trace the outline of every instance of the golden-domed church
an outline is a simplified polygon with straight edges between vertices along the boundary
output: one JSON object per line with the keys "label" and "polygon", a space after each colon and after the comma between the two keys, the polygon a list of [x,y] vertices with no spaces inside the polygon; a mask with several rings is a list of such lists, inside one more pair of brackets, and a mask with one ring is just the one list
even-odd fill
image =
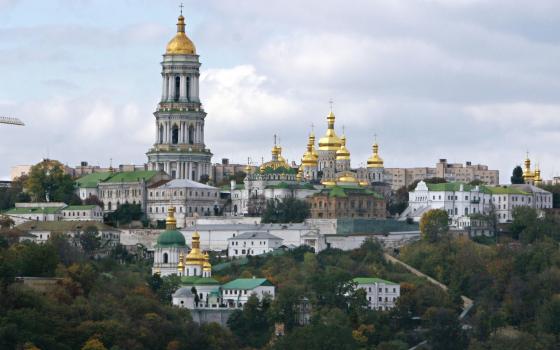
{"label": "golden-domed church", "polygon": [[188,276],[211,277],[211,266],[207,252],[203,253],[200,249],[200,235],[195,231],[192,236],[192,249],[187,245],[183,234],[177,230],[176,224],[176,220],[174,216],[175,208],[171,206],[168,211],[168,216],[166,220],[166,230],[159,235],[155,247],[153,268],[151,273],[166,276],[175,274],[181,276]]}
{"label": "golden-domed church", "polygon": [[194,44],[186,33],[185,19],[181,14],[178,18],[176,35],[169,41],[163,56],[161,75],[163,79],[161,100],[154,114],[155,118],[156,137],[155,142],[147,153],[149,170],[163,170],[173,178],[200,181],[201,176],[209,176],[211,172],[211,160],[212,154],[205,144],[204,135],[204,130],[206,114],[199,97],[199,71],[201,64]]}
{"label": "golden-domed church", "polygon": [[534,170],[531,169],[531,161],[529,157],[529,156],[528,152],[524,161],[523,176],[523,177],[525,184],[528,184],[537,186],[542,184],[541,172],[539,166],[537,165],[536,164]]}

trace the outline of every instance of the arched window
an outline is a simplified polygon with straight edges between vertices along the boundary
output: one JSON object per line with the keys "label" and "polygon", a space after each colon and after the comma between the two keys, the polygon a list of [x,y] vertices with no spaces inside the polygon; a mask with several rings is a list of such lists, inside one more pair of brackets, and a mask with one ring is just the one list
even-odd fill
{"label": "arched window", "polygon": [[179,139],[179,129],[177,125],[175,123],[172,128],[172,144],[177,144]]}
{"label": "arched window", "polygon": [[108,209],[109,211],[112,210],[112,205],[110,201],[108,204]]}
{"label": "arched window", "polygon": [[165,253],[163,255],[163,263],[168,263],[168,255],[169,254]]}
{"label": "arched window", "polygon": [[190,91],[191,85],[190,86],[191,80],[191,79],[192,78],[188,77],[186,79],[186,97],[187,101],[190,101],[191,99],[191,89]]}
{"label": "arched window", "polygon": [[188,129],[188,139],[189,144],[194,144],[194,126],[192,125],[190,125]]}
{"label": "arched window", "polygon": [[174,100],[177,101],[179,100],[180,96],[180,77],[178,76],[176,77],[175,78],[175,91]]}
{"label": "arched window", "polygon": [[163,143],[164,128],[162,124],[160,124],[159,129],[159,142],[160,144]]}

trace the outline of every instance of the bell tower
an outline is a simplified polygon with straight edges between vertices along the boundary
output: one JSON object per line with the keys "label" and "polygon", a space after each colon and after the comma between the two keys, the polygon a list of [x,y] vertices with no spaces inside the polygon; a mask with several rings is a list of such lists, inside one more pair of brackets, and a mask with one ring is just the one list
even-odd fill
{"label": "bell tower", "polygon": [[149,170],[163,170],[173,178],[200,181],[201,176],[210,174],[212,154],[205,144],[204,137],[204,127],[206,115],[199,97],[199,72],[200,64],[195,45],[185,33],[185,20],[181,12],[177,24],[177,33],[168,44],[162,62],[162,96],[155,112],[155,143],[147,152]]}

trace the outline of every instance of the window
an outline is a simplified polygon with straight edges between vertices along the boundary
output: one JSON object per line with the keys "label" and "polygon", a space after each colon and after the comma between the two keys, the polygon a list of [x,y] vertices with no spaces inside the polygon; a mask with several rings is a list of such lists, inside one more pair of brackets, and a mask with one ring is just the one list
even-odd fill
{"label": "window", "polygon": [[181,77],[177,76],[175,78],[175,91],[174,100],[177,101],[179,100],[180,96],[180,78]]}

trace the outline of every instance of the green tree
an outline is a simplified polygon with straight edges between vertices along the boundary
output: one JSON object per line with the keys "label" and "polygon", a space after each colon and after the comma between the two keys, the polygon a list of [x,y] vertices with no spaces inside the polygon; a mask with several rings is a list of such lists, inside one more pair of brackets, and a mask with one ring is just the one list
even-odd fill
{"label": "green tree", "polygon": [[441,209],[433,209],[423,214],[421,218],[419,227],[423,238],[429,242],[433,243],[438,241],[448,234],[449,228],[449,220],[448,215],[446,211]]}
{"label": "green tree", "polygon": [[74,192],[74,183],[72,177],[64,172],[64,166],[59,162],[55,160],[50,160],[46,159],[36,165],[32,166],[28,177],[24,185],[24,190],[30,194],[32,201],[39,202],[49,201],[56,202],[63,202],[67,204],[81,204],[81,201]]}
{"label": "green tree", "polygon": [[282,200],[276,199],[272,199],[268,200],[265,210],[261,218],[261,222],[266,223],[296,223],[303,222],[310,214],[310,207],[307,202],[293,197],[289,197]]}
{"label": "green tree", "polygon": [[95,250],[99,248],[100,242],[99,232],[96,226],[87,226],[83,232],[79,234],[79,241],[82,248],[87,255],[91,255]]}
{"label": "green tree", "polygon": [[517,166],[513,169],[512,174],[512,175],[510,179],[512,184],[524,184],[523,173],[523,169],[520,167],[522,166]]}
{"label": "green tree", "polygon": [[460,350],[466,348],[466,338],[461,328],[457,315],[452,310],[444,308],[429,308],[423,316],[423,321],[427,330],[426,337],[433,350]]}
{"label": "green tree", "polygon": [[106,222],[116,226],[128,224],[134,220],[141,220],[144,215],[140,204],[130,204],[126,203],[121,205],[113,212],[107,215]]}
{"label": "green tree", "polygon": [[99,339],[95,338],[90,338],[84,345],[81,349],[82,350],[107,350],[107,349],[104,345]]}
{"label": "green tree", "polygon": [[228,320],[228,326],[241,344],[255,348],[262,348],[268,341],[272,332],[272,326],[269,322],[267,316],[270,306],[270,300],[265,297],[260,302],[256,295],[251,295],[249,298],[242,311],[238,310],[234,311]]}

